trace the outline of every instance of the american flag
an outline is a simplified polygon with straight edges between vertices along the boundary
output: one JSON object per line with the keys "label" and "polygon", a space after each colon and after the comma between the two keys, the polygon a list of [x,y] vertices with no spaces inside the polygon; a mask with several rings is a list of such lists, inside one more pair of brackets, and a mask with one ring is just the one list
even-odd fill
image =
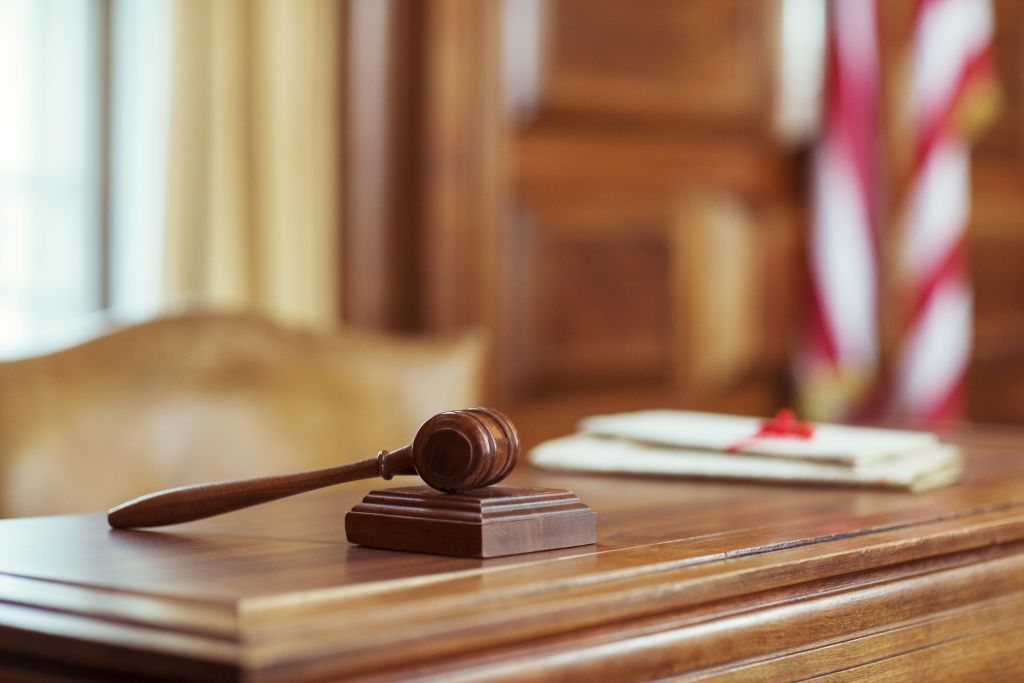
{"label": "american flag", "polygon": [[899,277],[904,285],[908,307],[893,375],[893,412],[925,423],[941,421],[959,416],[971,345],[972,297],[965,264],[966,236],[970,205],[969,144],[971,134],[994,112],[997,91],[992,64],[993,15],[988,0],[918,0],[914,13],[905,108],[913,146],[913,161],[906,208],[900,234]]}
{"label": "american flag", "polygon": [[879,79],[876,0],[834,0],[828,5],[823,125],[821,137],[813,153],[811,175],[811,216],[808,257],[811,298],[807,331],[796,359],[796,375],[801,388],[802,413],[814,419],[847,419],[862,412],[874,389],[879,358],[878,335],[879,210],[878,169],[879,122],[878,117]]}
{"label": "american flag", "polygon": [[832,0],[828,6],[823,130],[812,159],[811,214],[808,260],[812,296],[807,331],[795,363],[805,415],[818,419],[842,420],[877,416],[885,412],[929,423],[957,415],[970,352],[971,294],[964,263],[970,192],[968,147],[971,134],[994,109],[995,82],[991,65],[993,18],[988,0],[918,0],[914,7],[908,55],[908,77],[899,86],[913,158],[905,207],[889,207],[900,212],[896,281],[908,305],[888,377],[881,377],[880,323],[883,291],[880,226],[885,208],[881,206],[881,120],[877,0]]}

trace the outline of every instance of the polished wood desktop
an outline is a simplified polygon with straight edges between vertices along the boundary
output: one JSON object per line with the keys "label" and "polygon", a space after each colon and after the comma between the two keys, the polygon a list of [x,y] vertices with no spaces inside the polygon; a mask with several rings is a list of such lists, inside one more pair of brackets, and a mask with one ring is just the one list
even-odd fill
{"label": "polished wood desktop", "polygon": [[363,497],[360,491],[330,489],[219,517],[156,530],[110,530],[102,514],[0,521],[0,680],[312,680],[353,679],[516,680],[633,680],[677,676],[698,680],[784,680],[820,676],[828,680],[1020,680],[1024,675],[1024,430],[979,427],[951,435],[965,446],[966,470],[963,484],[921,495],[879,491],[540,473],[522,465],[508,480],[509,485],[570,488],[600,516],[597,545],[486,560],[462,559],[357,547],[346,543],[343,516]]}

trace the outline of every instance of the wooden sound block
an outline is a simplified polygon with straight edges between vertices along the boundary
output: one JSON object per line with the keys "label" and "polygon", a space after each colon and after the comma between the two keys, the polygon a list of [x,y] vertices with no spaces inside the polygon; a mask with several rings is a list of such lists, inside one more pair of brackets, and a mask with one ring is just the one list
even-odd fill
{"label": "wooden sound block", "polygon": [[534,488],[488,487],[459,494],[442,493],[425,486],[373,490],[346,515],[345,526],[349,542],[372,547],[464,557],[486,558],[592,544],[596,542],[596,515],[569,490]]}

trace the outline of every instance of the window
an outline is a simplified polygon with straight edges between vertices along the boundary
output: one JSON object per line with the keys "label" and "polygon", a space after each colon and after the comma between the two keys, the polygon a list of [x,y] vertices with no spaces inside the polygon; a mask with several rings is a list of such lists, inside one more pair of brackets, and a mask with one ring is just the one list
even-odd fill
{"label": "window", "polygon": [[[138,2],[109,0],[0,0],[0,359],[54,349],[100,331],[110,316],[139,317],[155,314],[159,301],[159,268],[169,76],[168,2]],[[109,48],[109,68],[102,57]]]}
{"label": "window", "polygon": [[24,0],[0,1],[0,347],[0,352],[15,353],[29,349],[40,340],[64,337],[68,325],[101,308],[100,198],[102,189],[100,137],[100,59],[97,3]]}

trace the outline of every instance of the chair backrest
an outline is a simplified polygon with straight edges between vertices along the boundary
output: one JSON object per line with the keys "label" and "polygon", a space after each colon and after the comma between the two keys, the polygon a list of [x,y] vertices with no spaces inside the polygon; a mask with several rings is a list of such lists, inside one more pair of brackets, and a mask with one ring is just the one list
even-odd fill
{"label": "chair backrest", "polygon": [[326,466],[374,456],[380,448],[394,449],[410,441],[422,420],[442,410],[479,404],[485,342],[474,333],[452,340],[405,338],[348,331],[325,335],[287,329],[253,317],[208,314],[167,318],[129,327],[62,352],[0,364],[0,517],[102,510],[125,499],[168,486]]}

